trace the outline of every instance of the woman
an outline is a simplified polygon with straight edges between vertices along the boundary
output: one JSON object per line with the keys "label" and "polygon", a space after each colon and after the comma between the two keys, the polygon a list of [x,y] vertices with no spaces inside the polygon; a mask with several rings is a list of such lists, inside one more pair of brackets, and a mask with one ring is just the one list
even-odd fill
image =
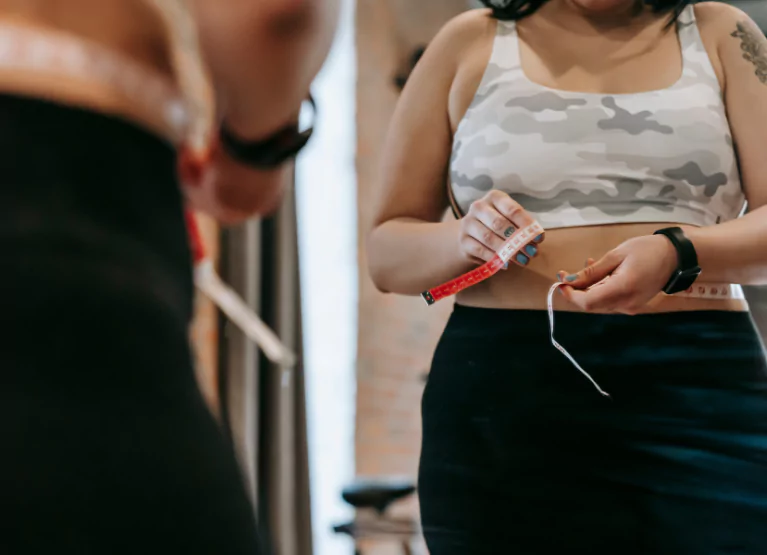
{"label": "woman", "polygon": [[[315,3],[152,0],[69,0],[0,0],[0,106],[3,180],[0,186],[0,246],[3,252],[0,311],[8,334],[0,355],[0,438],[4,447],[0,469],[4,521],[0,542],[1,553],[81,553],[85,554],[200,553],[229,555],[258,553],[254,517],[232,450],[205,406],[194,379],[188,337],[193,295],[191,261],[184,220],[184,203],[176,175],[177,151],[184,151],[185,186],[196,206],[231,221],[273,209],[281,195],[287,161],[301,141],[295,117],[331,41],[337,4],[333,1]],[[224,148],[209,148],[221,121]]]}
{"label": "woman", "polygon": [[[423,400],[423,438],[419,485],[424,533],[432,555],[572,553],[671,554],[767,553],[767,379],[764,353],[736,284],[767,284],[767,165],[762,146],[767,138],[767,42],[747,15],[729,6],[706,2],[693,7],[687,0],[512,0],[485,3],[493,10],[472,11],[453,20],[436,37],[407,84],[393,121],[385,154],[381,201],[368,245],[371,274],[379,289],[389,292],[418,295],[491,259],[508,238],[537,220],[546,232],[525,243],[507,270],[461,292],[438,347]],[[565,279],[556,301],[557,338],[588,377],[550,344],[546,294],[556,278]],[[441,219],[451,200],[457,218]]]}

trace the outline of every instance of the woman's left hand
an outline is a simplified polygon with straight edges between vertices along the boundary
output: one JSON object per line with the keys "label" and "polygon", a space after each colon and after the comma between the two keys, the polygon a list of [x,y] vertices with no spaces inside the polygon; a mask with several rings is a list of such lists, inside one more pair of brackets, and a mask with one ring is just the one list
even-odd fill
{"label": "woman's left hand", "polygon": [[628,314],[636,314],[651,300],[659,294],[667,283],[678,264],[677,252],[669,240],[660,234],[630,239],[608,253],[602,258],[576,274],[567,275],[566,272],[560,272],[558,278],[567,285],[560,289],[567,300],[585,312],[614,312]]}

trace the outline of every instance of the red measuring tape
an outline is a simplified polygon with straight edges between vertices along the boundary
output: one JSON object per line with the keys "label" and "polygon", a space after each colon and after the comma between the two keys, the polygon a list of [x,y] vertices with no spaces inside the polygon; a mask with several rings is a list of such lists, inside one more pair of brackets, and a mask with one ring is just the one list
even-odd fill
{"label": "red measuring tape", "polygon": [[422,297],[426,302],[430,306],[445,298],[456,294],[461,291],[487,279],[499,272],[502,268],[528,244],[545,231],[537,221],[527,227],[516,231],[504,244],[492,259],[483,265],[452,280],[422,293]]}

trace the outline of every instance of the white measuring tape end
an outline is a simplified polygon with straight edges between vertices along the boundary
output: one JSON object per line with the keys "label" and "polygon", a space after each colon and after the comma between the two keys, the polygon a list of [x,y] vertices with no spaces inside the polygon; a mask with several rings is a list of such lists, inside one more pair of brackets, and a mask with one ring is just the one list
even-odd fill
{"label": "white measuring tape end", "polygon": [[610,399],[610,395],[600,387],[598,383],[593,379],[589,373],[585,371],[571,355],[556,340],[554,336],[554,312],[553,307],[554,295],[558,289],[564,285],[563,283],[555,283],[550,289],[547,298],[547,304],[550,332],[550,338],[552,345],[564,355],[574,366],[577,370],[581,372],[597,390],[602,395]]}

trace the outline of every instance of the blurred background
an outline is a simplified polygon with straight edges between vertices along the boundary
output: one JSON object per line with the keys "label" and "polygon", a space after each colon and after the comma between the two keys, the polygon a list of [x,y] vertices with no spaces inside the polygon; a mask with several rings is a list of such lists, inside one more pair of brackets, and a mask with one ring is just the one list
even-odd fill
{"label": "blurred background", "polygon": [[[378,294],[367,275],[362,235],[369,225],[381,147],[399,91],[421,50],[448,19],[479,4],[465,0],[345,0],[341,27],[333,51],[313,90],[321,110],[317,134],[296,165],[294,193],[275,217],[224,231],[206,221],[205,233],[215,252],[220,272],[303,359],[298,369],[277,368],[269,362],[206,302],[200,298],[194,330],[201,383],[206,396],[236,440],[264,532],[276,555],[353,555],[356,545],[345,531],[375,538],[359,540],[357,548],[366,555],[426,554],[417,538],[417,505],[407,486],[415,482],[420,438],[420,398],[434,347],[451,307],[447,302],[427,310],[420,299]],[[344,488],[360,477],[383,482],[361,484],[346,497],[362,505],[401,496],[381,517],[376,514],[345,527],[359,515],[341,495]],[[767,289],[748,290],[755,319],[767,334]],[[730,2],[747,11],[767,30],[767,1],[739,0]]]}

